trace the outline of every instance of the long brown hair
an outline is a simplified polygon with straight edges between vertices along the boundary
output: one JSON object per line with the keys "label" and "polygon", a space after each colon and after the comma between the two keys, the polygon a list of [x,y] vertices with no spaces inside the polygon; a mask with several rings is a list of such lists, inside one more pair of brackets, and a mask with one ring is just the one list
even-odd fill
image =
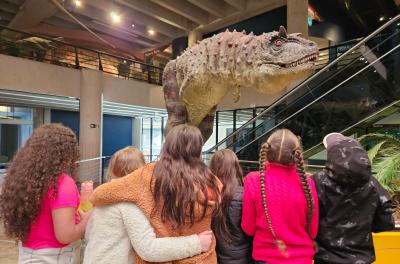
{"label": "long brown hair", "polygon": [[122,177],[145,165],[145,159],[143,153],[138,149],[134,147],[129,146],[119,150],[113,155],[110,161],[108,168],[108,178],[109,180]]}
{"label": "long brown hair", "polygon": [[203,139],[199,128],[184,124],[172,128],[167,135],[161,152],[160,159],[155,166],[153,177],[155,181],[154,190],[154,196],[156,204],[161,210],[161,216],[163,221],[170,221],[175,229],[182,226],[189,220],[191,225],[205,217],[210,204],[213,200],[213,214],[217,213],[219,206],[218,202],[219,192],[217,180],[209,169],[203,162],[201,158],[201,154],[203,143]]}
{"label": "long brown hair", "polygon": [[72,130],[59,124],[46,124],[36,129],[23,147],[16,154],[6,174],[5,179],[0,198],[0,214],[3,219],[5,231],[7,236],[16,238],[17,240],[24,241],[29,233],[31,224],[40,212],[42,200],[50,188],[54,188],[54,196],[57,196],[57,180],[61,173],[69,171],[74,176],[76,169],[76,162],[79,158],[79,151],[76,137]]}
{"label": "long brown hair", "polygon": [[260,178],[262,202],[269,229],[278,248],[284,255],[286,252],[286,245],[282,240],[278,239],[269,216],[266,200],[265,180],[264,175],[266,161],[273,163],[277,163],[288,166],[296,164],[298,175],[299,173],[304,194],[308,205],[306,230],[310,235],[310,228],[314,207],[314,203],[310,187],[306,177],[306,173],[304,167],[304,161],[300,139],[295,136],[289,129],[279,129],[274,132],[262,146],[260,152]]}
{"label": "long brown hair", "polygon": [[217,237],[226,241],[229,242],[233,236],[231,228],[232,224],[229,217],[229,210],[230,204],[236,191],[239,186],[243,186],[243,172],[238,159],[236,155],[232,150],[228,149],[224,149],[216,152],[211,158],[209,166],[214,175],[217,176],[223,185],[221,202],[220,209],[218,213],[213,219],[213,228],[215,233]]}

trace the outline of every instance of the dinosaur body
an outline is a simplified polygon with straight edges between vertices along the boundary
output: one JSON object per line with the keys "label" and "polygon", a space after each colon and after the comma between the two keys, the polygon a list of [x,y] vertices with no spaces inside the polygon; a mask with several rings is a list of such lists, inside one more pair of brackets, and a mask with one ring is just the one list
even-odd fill
{"label": "dinosaur body", "polygon": [[163,76],[164,94],[168,116],[166,132],[172,127],[179,124],[186,123],[199,127],[203,134],[204,140],[207,140],[212,133],[214,115],[217,105],[230,90],[234,92],[235,102],[240,98],[240,87],[249,87],[266,94],[272,94],[282,90],[293,81],[305,77],[313,72],[313,60],[317,58],[318,50],[315,43],[299,37],[295,34],[287,35],[285,30],[282,26],[279,32],[265,33],[259,36],[242,32],[224,32],[204,40],[187,50],[178,58],[169,62],[165,67]]}

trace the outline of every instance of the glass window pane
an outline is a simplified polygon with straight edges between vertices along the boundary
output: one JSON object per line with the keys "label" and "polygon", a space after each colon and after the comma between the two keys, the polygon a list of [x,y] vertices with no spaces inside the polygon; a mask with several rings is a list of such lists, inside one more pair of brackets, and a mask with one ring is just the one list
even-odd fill
{"label": "glass window pane", "polygon": [[163,139],[162,130],[162,118],[153,118],[153,132],[152,137],[153,135],[152,148],[152,155],[153,155],[152,159],[153,161],[157,159],[159,154],[161,150],[162,144],[162,137]]}
{"label": "glass window pane", "polygon": [[147,161],[151,160],[149,158],[149,157],[151,153],[151,118],[143,118],[142,121],[142,144],[141,148],[143,153],[145,156]]}

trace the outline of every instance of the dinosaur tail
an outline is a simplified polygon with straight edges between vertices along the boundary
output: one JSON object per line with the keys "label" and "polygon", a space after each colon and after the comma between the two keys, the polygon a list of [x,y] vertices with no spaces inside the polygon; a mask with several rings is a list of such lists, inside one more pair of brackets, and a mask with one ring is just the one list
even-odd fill
{"label": "dinosaur tail", "polygon": [[176,60],[171,60],[166,66],[163,73],[163,89],[165,102],[168,115],[168,119],[165,130],[165,135],[167,135],[170,129],[178,125],[183,124],[187,122],[187,111],[184,103],[180,100],[179,95],[179,87],[177,82],[176,73]]}

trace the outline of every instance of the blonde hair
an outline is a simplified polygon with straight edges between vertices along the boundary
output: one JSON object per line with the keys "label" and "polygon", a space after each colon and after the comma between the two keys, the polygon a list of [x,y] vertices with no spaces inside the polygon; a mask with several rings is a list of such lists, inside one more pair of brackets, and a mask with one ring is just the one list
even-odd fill
{"label": "blonde hair", "polygon": [[109,164],[108,171],[108,180],[119,178],[125,176],[139,168],[145,165],[145,161],[143,153],[138,149],[134,147],[125,147],[114,154],[111,159]]}

